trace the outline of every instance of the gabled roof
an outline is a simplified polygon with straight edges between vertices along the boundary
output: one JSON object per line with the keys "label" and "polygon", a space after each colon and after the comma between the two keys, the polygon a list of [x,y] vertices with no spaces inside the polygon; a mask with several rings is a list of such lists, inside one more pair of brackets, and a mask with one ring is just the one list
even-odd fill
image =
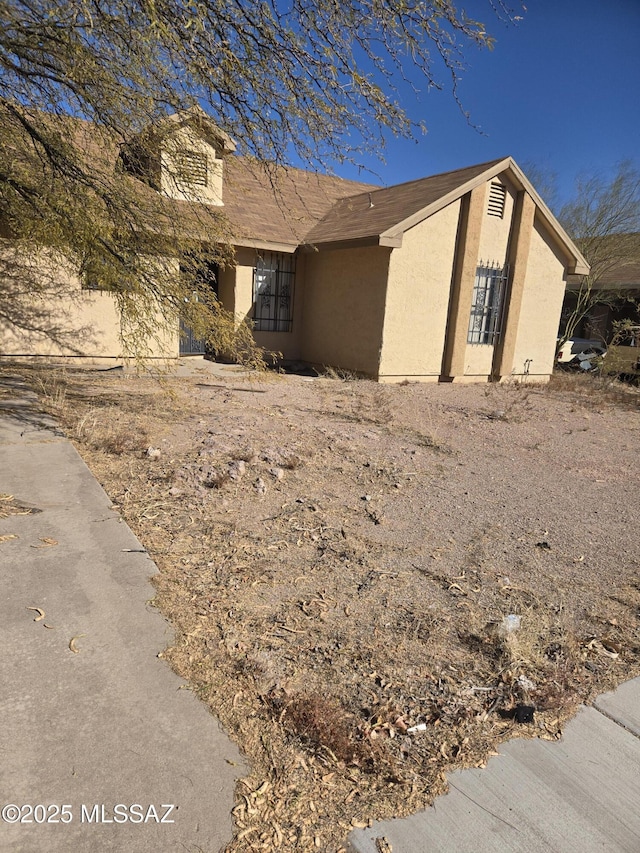
{"label": "gabled roof", "polygon": [[[214,122],[212,118],[197,104],[188,109],[181,110],[166,116],[156,122],[151,132],[152,137],[170,136],[177,128],[188,126],[192,128],[208,142],[225,154],[232,153],[236,150],[236,142]],[[142,136],[146,135],[143,130]]]}
{"label": "gabled roof", "polygon": [[606,289],[640,289],[640,261],[636,261],[632,263],[625,264],[603,275],[601,279],[593,285],[597,288]]}
{"label": "gabled roof", "polygon": [[307,242],[317,244],[400,235],[404,229],[403,224],[417,216],[419,221],[430,215],[432,206],[449,197],[453,200],[463,194],[459,190],[484,173],[492,166],[503,161],[497,160],[385,188],[379,188],[346,198],[336,203],[323,219],[307,233]]}
{"label": "gabled roof", "polygon": [[481,164],[386,188],[380,188],[341,199],[327,213],[306,235],[306,242],[315,245],[347,245],[352,242],[369,243],[393,247],[401,247],[403,233],[480,185],[505,172],[518,189],[524,189],[534,200],[537,215],[546,227],[550,235],[567,260],[568,272],[586,275],[590,266],[511,156]]}
{"label": "gabled roof", "polygon": [[[401,247],[404,232],[489,180],[503,174],[519,189],[524,189],[534,200],[537,216],[566,260],[568,273],[582,275],[590,271],[587,262],[513,159],[508,157],[389,187],[383,187],[289,167],[279,166],[232,154],[236,144],[199,107],[166,117],[160,125],[160,133],[188,124],[210,140],[215,140],[224,153],[223,207],[164,198],[135,178],[141,208],[148,208],[147,219],[156,218],[154,230],[173,229],[205,241],[219,229],[221,215],[226,221],[226,233],[238,245],[293,252],[300,246],[331,247],[367,244]],[[68,118],[70,134],[93,168],[107,176],[115,163],[120,147],[104,133],[97,135],[89,122]],[[171,214],[179,213],[177,222]]]}
{"label": "gabled roof", "polygon": [[[590,240],[590,247],[592,254],[592,278],[588,286],[596,291],[618,292],[620,293],[640,291],[640,233],[615,233],[607,236]],[[576,292],[583,286],[583,276],[573,275],[567,278],[567,290]]]}

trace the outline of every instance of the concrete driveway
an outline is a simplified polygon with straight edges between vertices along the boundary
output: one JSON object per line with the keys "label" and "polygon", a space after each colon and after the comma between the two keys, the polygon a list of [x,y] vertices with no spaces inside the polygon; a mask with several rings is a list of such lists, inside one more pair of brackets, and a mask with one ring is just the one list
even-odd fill
{"label": "concrete driveway", "polygon": [[232,836],[233,789],[237,776],[244,772],[241,756],[211,715],[157,655],[172,639],[172,629],[149,603],[155,593],[148,579],[157,569],[72,446],[34,407],[34,399],[17,379],[0,378],[0,540],[0,643],[0,687],[0,850],[42,853],[95,851],[170,851],[216,853]]}

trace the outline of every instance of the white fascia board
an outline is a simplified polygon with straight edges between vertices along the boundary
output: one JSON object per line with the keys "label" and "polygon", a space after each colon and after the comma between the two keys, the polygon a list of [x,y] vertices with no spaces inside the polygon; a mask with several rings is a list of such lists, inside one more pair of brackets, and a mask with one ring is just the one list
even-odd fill
{"label": "white fascia board", "polygon": [[532,198],[536,206],[536,214],[543,222],[555,238],[557,242],[573,262],[567,269],[567,274],[587,275],[590,270],[590,266],[573,241],[562,227],[554,215],[517,164],[513,159],[509,157],[509,169],[520,185]]}

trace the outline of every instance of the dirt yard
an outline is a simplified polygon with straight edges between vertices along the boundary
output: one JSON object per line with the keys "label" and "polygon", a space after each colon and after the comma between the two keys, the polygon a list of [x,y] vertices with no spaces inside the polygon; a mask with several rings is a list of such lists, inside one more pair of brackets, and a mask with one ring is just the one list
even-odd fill
{"label": "dirt yard", "polygon": [[175,644],[162,654],[217,717],[243,750],[253,771],[237,789],[236,834],[228,852],[342,850],[349,830],[373,819],[414,812],[445,790],[444,772],[453,767],[482,765],[501,740],[518,735],[556,739],[578,704],[640,672],[640,550],[638,546],[640,413],[638,390],[602,386],[590,377],[559,377],[550,387],[430,385],[381,386],[367,381],[289,376],[248,379],[232,371],[220,377],[203,371],[192,378],[158,380],[107,373],[38,373],[31,379],[160,569],[155,603],[176,628]]}

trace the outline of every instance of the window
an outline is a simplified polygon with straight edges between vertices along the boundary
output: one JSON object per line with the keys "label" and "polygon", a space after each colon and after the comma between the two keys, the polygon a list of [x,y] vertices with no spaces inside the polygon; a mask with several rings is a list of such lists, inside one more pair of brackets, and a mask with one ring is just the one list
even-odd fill
{"label": "window", "polygon": [[203,153],[191,152],[180,152],[175,154],[176,179],[181,183],[191,186],[207,186],[208,182],[208,170],[207,155]]}
{"label": "window", "polygon": [[293,306],[293,294],[295,274],[295,256],[282,253],[264,253],[257,256],[254,272],[254,327],[256,331],[290,332],[292,328]]}
{"label": "window", "polygon": [[502,184],[498,182],[492,182],[490,186],[489,195],[488,207],[487,211],[488,215],[503,218],[505,210],[506,191],[506,187]]}
{"label": "window", "polygon": [[481,263],[476,272],[467,342],[471,344],[493,344],[499,335],[502,317],[502,308],[508,273],[508,266],[500,267],[495,264],[485,266]]}

